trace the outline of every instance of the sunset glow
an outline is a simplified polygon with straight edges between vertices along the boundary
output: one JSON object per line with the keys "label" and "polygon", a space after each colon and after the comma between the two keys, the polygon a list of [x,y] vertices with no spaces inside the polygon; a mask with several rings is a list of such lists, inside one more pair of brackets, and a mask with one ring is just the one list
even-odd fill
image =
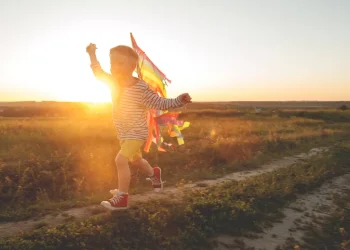
{"label": "sunset glow", "polygon": [[61,1],[54,7],[51,2],[16,0],[12,1],[6,0],[0,8],[2,39],[0,50],[0,101],[27,100],[109,101],[109,93],[105,86],[94,78],[85,48],[90,42],[97,44],[97,56],[105,71],[109,69],[109,49],[119,44],[131,45],[129,33],[133,33],[140,46],[172,81],[168,89],[169,97],[173,97],[188,91],[195,101],[280,100],[348,100],[350,96],[350,51],[348,47],[350,43],[350,2],[345,0],[327,1],[277,1],[273,0],[263,1],[202,1],[200,12],[195,1],[171,1],[167,2],[155,0],[146,3],[138,0],[123,3],[106,1],[101,1],[94,3]]}
{"label": "sunset glow", "polygon": [[67,88],[62,89],[56,93],[56,99],[64,101],[91,102],[97,103],[102,102],[111,102],[110,94],[109,91],[108,87],[102,84],[90,83],[92,84],[88,84],[83,88],[82,88],[78,86],[74,86]]}

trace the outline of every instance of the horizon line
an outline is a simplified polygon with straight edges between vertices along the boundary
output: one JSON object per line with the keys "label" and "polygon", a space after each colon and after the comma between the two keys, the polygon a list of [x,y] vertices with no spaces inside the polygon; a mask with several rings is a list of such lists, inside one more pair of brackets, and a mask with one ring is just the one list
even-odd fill
{"label": "horizon line", "polygon": [[[195,101],[191,103],[201,103],[230,102],[350,102],[350,100],[240,100],[222,101],[219,100],[215,101]],[[109,101],[103,102],[83,101],[64,101],[44,100],[40,101],[28,100],[25,100],[21,101],[0,101],[0,103],[18,103],[29,102],[40,103],[47,102],[66,103],[112,103]]]}

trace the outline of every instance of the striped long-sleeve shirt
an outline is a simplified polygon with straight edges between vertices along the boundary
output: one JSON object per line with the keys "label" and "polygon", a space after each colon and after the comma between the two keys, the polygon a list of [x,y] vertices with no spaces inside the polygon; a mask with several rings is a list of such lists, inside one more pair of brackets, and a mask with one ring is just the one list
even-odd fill
{"label": "striped long-sleeve shirt", "polygon": [[95,64],[91,64],[91,67],[96,78],[108,84],[110,89],[113,106],[113,122],[120,140],[135,139],[142,140],[146,140],[148,136],[148,122],[147,124],[148,109],[165,110],[169,110],[183,106],[183,105],[179,98],[172,99],[162,98],[149,87],[145,82],[138,80],[134,85],[122,88],[113,80],[113,76],[103,71],[99,63]]}

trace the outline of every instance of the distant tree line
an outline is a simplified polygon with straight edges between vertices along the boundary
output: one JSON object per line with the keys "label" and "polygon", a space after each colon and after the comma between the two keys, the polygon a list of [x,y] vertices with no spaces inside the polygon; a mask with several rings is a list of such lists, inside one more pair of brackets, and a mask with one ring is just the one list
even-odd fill
{"label": "distant tree line", "polygon": [[46,107],[42,106],[20,107],[0,107],[0,117],[81,117],[95,115],[105,115],[110,114],[110,108],[92,108],[86,105],[65,105],[67,106],[55,107],[50,106]]}
{"label": "distant tree line", "polygon": [[23,117],[44,116],[57,116],[78,115],[83,115],[87,112],[86,111],[82,109],[66,110],[60,109],[56,109],[40,107],[32,107],[28,108],[28,107],[23,108],[13,107],[4,107],[6,108],[1,108],[1,110],[0,115],[4,117]]}

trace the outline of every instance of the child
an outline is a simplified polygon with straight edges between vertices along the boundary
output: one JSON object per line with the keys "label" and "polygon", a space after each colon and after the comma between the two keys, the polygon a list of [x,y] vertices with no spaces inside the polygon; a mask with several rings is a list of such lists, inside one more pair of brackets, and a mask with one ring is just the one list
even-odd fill
{"label": "child", "polygon": [[161,169],[157,167],[152,168],[146,160],[142,158],[141,148],[148,136],[148,126],[147,121],[148,109],[167,110],[180,107],[191,102],[191,98],[187,93],[181,95],[174,99],[170,99],[162,98],[156,93],[144,82],[139,79],[132,76],[138,61],[138,54],[130,47],[121,45],[110,49],[110,74],[103,71],[96,57],[96,45],[91,43],[86,48],[86,52],[90,55],[91,67],[96,78],[106,83],[110,89],[113,107],[113,122],[115,126],[120,143],[121,148],[115,159],[118,172],[118,189],[109,191],[114,195],[111,199],[101,202],[101,205],[110,210],[119,210],[128,208],[128,192],[130,181],[130,175],[129,162],[138,167],[149,176],[155,191],[160,191],[163,187],[163,183],[161,177]]}

